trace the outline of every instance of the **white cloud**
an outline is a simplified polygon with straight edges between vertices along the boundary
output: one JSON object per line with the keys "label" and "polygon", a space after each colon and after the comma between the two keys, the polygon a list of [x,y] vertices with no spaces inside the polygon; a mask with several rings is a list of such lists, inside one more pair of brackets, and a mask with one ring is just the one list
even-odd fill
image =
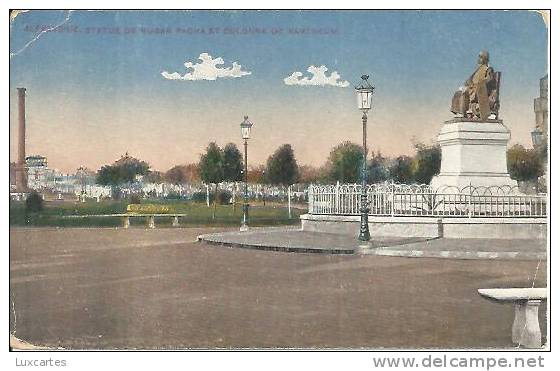
{"label": "white cloud", "polygon": [[213,58],[207,53],[201,53],[199,57],[200,62],[195,64],[188,61],[183,64],[188,69],[183,76],[177,72],[162,71],[161,74],[165,79],[174,80],[184,80],[188,81],[203,80],[215,80],[219,78],[237,78],[251,74],[251,72],[242,70],[242,66],[235,62],[232,63],[231,67],[221,67],[224,65],[224,61],[221,57]]}
{"label": "white cloud", "polygon": [[288,77],[284,78],[284,83],[287,85],[312,86],[332,86],[344,88],[349,86],[349,82],[345,80],[341,80],[341,78],[337,71],[333,71],[329,76],[326,75],[327,67],[323,65],[319,67],[311,65],[307,70],[312,76],[310,77],[303,77],[303,73],[298,71],[294,72]]}

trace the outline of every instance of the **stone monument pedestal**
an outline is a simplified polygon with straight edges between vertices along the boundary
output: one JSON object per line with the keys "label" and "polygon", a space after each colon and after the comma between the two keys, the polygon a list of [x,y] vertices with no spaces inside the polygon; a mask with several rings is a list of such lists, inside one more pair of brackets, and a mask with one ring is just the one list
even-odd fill
{"label": "stone monument pedestal", "polygon": [[437,141],[441,147],[442,155],[440,173],[432,179],[430,184],[435,191],[445,186],[456,187],[460,190],[469,186],[478,187],[517,186],[517,182],[511,178],[507,170],[507,160],[506,156],[507,144],[510,138],[510,130],[499,120],[490,120],[482,121],[463,118],[456,118],[445,122],[439,133]]}

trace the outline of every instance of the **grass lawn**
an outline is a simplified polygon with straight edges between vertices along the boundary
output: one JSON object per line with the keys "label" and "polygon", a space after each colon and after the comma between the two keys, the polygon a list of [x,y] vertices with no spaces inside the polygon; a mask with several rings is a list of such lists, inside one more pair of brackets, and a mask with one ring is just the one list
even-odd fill
{"label": "grass lawn", "polygon": [[[43,212],[25,214],[24,202],[10,201],[10,226],[48,226],[71,227],[116,227],[122,224],[121,218],[112,217],[87,217],[89,215],[98,215],[126,213],[128,201],[104,201],[100,202],[90,201],[84,203],[67,201],[54,201],[44,202]],[[205,203],[189,201],[165,200],[150,200],[142,203],[168,205],[172,213],[188,214],[180,219],[180,225],[197,226],[234,226],[241,224],[242,214],[242,204],[237,204],[234,212],[233,205],[217,205],[215,219],[212,218],[213,206],[207,207]],[[265,206],[258,203],[250,205],[249,216],[251,225],[256,226],[290,225],[299,223],[299,216],[305,213],[306,209],[298,208],[292,208],[292,219],[288,218],[287,205],[269,204]],[[171,217],[166,217],[156,218],[157,227],[171,226]],[[130,218],[131,225],[145,225],[145,218]],[[66,218],[72,215],[86,216],[82,218]]]}

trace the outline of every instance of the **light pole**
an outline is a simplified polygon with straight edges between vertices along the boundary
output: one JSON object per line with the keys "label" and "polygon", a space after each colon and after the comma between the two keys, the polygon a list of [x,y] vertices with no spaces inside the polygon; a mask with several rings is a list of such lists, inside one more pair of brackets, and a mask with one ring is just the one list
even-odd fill
{"label": "light pole", "polygon": [[263,203],[263,207],[267,206],[266,205],[266,197],[265,190],[266,192],[265,185],[265,172],[263,169],[261,175],[262,187],[262,191]]}
{"label": "light pole", "polygon": [[247,175],[248,171],[247,166],[247,154],[248,140],[250,137],[250,132],[253,125],[249,120],[248,116],[244,116],[244,121],[240,124],[242,137],[244,141],[244,196],[243,213],[243,217],[242,224],[239,231],[243,232],[248,230],[248,213],[249,209],[248,198],[248,180]]}
{"label": "light pole", "polygon": [[80,196],[81,202],[85,202],[85,173],[86,169],[82,166],[81,166],[77,169],[77,173],[79,177],[81,188]]}
{"label": "light pole", "polygon": [[367,113],[371,108],[372,99],[374,87],[368,82],[369,75],[362,75],[362,84],[356,88],[358,108],[363,112],[362,118],[363,134],[363,148],[362,181],[360,200],[360,211],[361,215],[360,224],[360,230],[358,238],[360,242],[360,246],[366,247],[369,246],[370,235],[368,223],[368,219],[369,207],[367,197],[366,183],[367,169]]}
{"label": "light pole", "polygon": [[[531,133],[533,148],[539,152],[543,150],[543,145],[545,138],[545,136],[542,130],[538,127],[536,127]],[[538,195],[539,191],[539,178],[537,177],[535,184],[535,191]]]}

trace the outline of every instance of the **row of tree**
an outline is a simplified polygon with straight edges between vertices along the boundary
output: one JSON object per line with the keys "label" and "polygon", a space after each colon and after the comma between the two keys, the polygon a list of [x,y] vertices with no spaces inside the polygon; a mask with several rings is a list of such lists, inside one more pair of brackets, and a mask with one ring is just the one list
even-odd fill
{"label": "row of tree", "polygon": [[[227,144],[222,150],[214,141],[207,146],[205,153],[201,155],[198,165],[199,176],[202,182],[214,185],[214,200],[213,204],[215,213],[217,196],[218,192],[217,187],[219,183],[226,181],[233,182],[243,180],[243,167],[242,156],[236,145],[232,143]],[[294,155],[293,150],[289,144],[285,144],[281,146],[268,158],[266,168],[263,172],[262,177],[267,183],[272,184],[281,185],[285,187],[296,183],[299,179],[298,166]]]}
{"label": "row of tree", "polygon": [[[369,183],[383,182],[389,180],[399,183],[429,183],[434,175],[440,172],[441,150],[437,145],[426,145],[419,142],[414,145],[416,153],[413,157],[404,155],[393,158],[383,156],[379,151],[373,153],[367,164],[367,178]],[[331,150],[327,163],[320,169],[313,174],[316,182],[328,182],[339,181],[343,183],[355,183],[360,181],[363,164],[363,150],[361,146],[350,142],[343,142]]]}
{"label": "row of tree", "polygon": [[[363,150],[359,145],[346,141],[336,146],[332,149],[324,166],[317,168],[308,165],[298,166],[292,147],[288,144],[281,145],[268,159],[265,165],[255,167],[248,169],[248,182],[253,183],[262,183],[286,186],[297,183],[325,183],[339,181],[345,183],[360,182],[363,163]],[[394,159],[385,157],[379,152],[371,154],[373,158],[367,164],[368,183],[390,180],[401,183],[429,183],[432,177],[439,172],[441,157],[441,152],[438,146],[417,143],[415,156],[400,156]],[[210,143],[197,166],[201,182],[215,184],[224,181],[235,181],[242,180],[242,164],[241,155],[233,143],[228,144],[223,150],[215,143]]]}
{"label": "row of tree", "polygon": [[[97,183],[114,186],[134,181],[139,175],[152,182],[165,181],[175,184],[186,184],[200,181],[207,184],[217,184],[223,182],[243,181],[243,161],[241,152],[234,143],[228,143],[222,148],[212,141],[207,147],[197,164],[176,165],[164,173],[151,170],[148,163],[134,158],[127,154],[113,164],[104,166],[97,172]],[[298,166],[292,147],[288,144],[281,145],[268,159],[266,164],[249,168],[247,178],[250,183],[272,184],[286,186],[297,183],[329,183],[334,182],[351,183],[360,182],[363,162],[363,149],[357,144],[347,141],[333,147],[325,164],[319,168],[306,165]],[[367,165],[367,177],[369,183],[381,182],[391,180],[397,183],[415,183],[428,184],[434,175],[440,172],[441,150],[437,145],[428,145],[418,142],[413,144],[415,151],[413,156],[404,155],[393,158],[384,156],[378,151],[372,153]],[[508,171],[513,179],[524,181],[538,179],[544,172],[547,154],[545,149],[527,149],[517,143],[507,151]]]}
{"label": "row of tree", "polygon": [[[214,184],[226,181],[234,182],[243,180],[243,167],[242,156],[235,144],[229,143],[222,150],[217,144],[213,142],[207,146],[205,153],[201,155],[198,165],[198,173],[201,181],[208,184]],[[288,144],[284,144],[277,149],[268,159],[265,167],[259,166],[248,171],[248,181],[280,185],[287,186],[299,182],[299,171],[292,147]]]}

